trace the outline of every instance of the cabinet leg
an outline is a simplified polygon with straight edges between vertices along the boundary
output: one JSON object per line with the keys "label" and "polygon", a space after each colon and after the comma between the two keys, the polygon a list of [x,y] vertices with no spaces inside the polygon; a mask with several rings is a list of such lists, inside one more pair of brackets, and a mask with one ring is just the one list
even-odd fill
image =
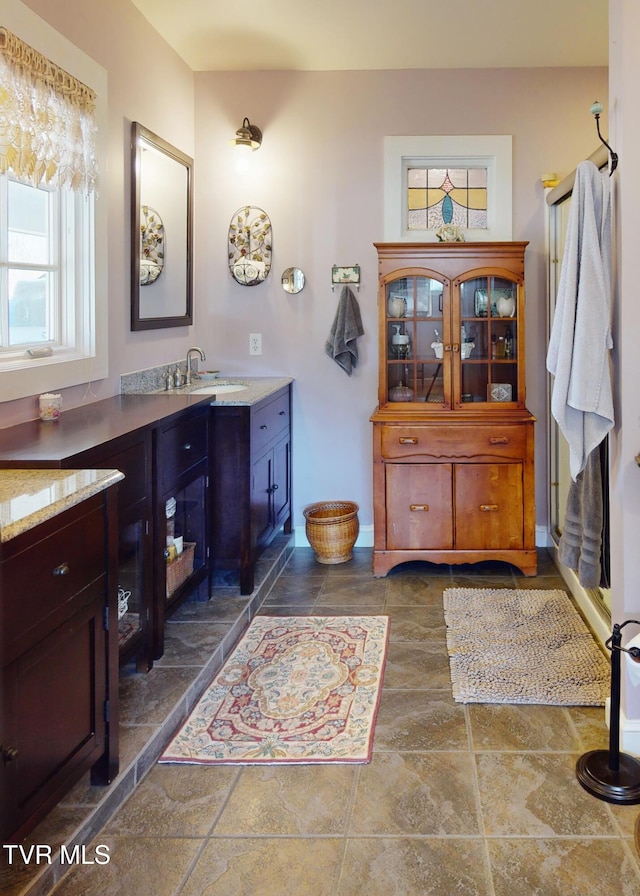
{"label": "cabinet leg", "polygon": [[252,593],[254,589],[254,568],[253,564],[249,564],[249,565],[241,567],[240,574],[240,591],[241,595],[248,595]]}

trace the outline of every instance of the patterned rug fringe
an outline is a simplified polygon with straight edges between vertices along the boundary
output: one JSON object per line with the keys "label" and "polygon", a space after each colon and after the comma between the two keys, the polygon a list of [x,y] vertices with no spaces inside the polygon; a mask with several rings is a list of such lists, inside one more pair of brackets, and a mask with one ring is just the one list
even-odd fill
{"label": "patterned rug fringe", "polygon": [[222,764],[365,763],[371,760],[373,733],[378,709],[388,641],[388,616],[284,617],[259,616],[254,619],[224,665],[162,755],[160,763]]}

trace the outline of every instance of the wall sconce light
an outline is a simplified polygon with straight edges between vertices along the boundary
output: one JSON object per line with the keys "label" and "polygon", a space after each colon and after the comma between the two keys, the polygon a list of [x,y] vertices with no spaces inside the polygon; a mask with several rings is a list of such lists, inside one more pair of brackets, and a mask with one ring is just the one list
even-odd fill
{"label": "wall sconce light", "polygon": [[237,130],[235,139],[231,140],[231,144],[240,147],[247,147],[254,151],[260,147],[262,140],[262,131],[256,126],[251,124],[248,118],[245,117],[241,127]]}

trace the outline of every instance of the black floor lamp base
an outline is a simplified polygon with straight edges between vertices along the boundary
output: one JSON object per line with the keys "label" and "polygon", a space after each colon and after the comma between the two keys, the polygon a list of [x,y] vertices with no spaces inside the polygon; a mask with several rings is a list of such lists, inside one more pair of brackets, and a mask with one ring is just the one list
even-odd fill
{"label": "black floor lamp base", "polygon": [[628,805],[640,803],[640,762],[627,754],[621,753],[616,757],[618,767],[615,771],[610,768],[612,753],[608,750],[598,750],[585,753],[578,760],[576,767],[576,775],[579,782],[589,793],[607,802]]}

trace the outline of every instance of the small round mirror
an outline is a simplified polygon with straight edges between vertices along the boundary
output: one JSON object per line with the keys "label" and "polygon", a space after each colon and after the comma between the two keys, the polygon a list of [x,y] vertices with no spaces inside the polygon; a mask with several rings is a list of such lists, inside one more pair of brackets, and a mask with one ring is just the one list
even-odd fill
{"label": "small round mirror", "polygon": [[293,294],[297,294],[304,288],[305,282],[305,277],[303,271],[297,268],[289,267],[283,272],[281,280],[283,289],[288,293]]}

